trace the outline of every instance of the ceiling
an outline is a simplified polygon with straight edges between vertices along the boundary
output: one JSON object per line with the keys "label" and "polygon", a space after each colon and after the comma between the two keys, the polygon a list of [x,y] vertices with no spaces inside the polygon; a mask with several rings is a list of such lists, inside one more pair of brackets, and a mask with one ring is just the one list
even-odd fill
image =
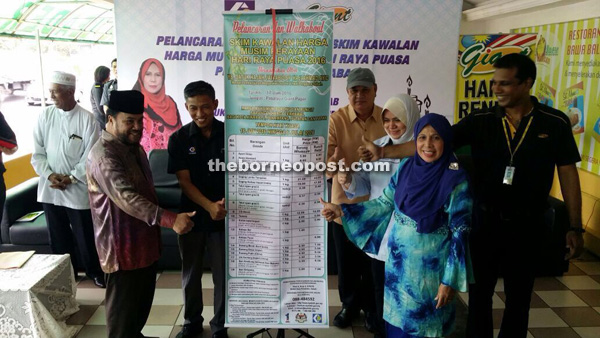
{"label": "ceiling", "polygon": [[586,0],[465,0],[463,3],[463,14],[462,19],[465,21],[470,21],[483,20],[493,18],[495,19],[512,15],[517,13],[522,14],[535,12],[544,9],[557,8],[555,7],[566,6],[578,2],[582,2]]}
{"label": "ceiling", "polygon": [[113,1],[91,0],[1,0],[0,13],[0,36],[11,37],[34,38],[39,34],[40,39],[107,44],[112,44],[114,40],[114,28]]}
{"label": "ceiling", "polygon": [[[114,44],[114,0],[2,0],[0,8],[0,37],[36,38],[38,31],[40,39],[106,44]],[[463,20],[469,21],[480,20],[521,11],[544,7],[565,5],[579,0],[463,0]]]}
{"label": "ceiling", "polygon": [[476,4],[486,1],[487,0],[470,0],[466,1],[463,1],[463,11],[466,10],[474,8]]}

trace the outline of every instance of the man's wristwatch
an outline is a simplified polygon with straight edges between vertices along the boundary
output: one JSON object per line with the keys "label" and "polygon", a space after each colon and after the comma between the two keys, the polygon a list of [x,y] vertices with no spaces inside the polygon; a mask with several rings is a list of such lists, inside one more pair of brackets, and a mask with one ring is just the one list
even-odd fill
{"label": "man's wristwatch", "polygon": [[571,226],[573,227],[569,227],[568,231],[572,231],[577,233],[580,234],[581,234],[585,233],[585,230],[581,227],[575,227]]}
{"label": "man's wristwatch", "polygon": [[75,177],[74,175],[70,175],[68,176],[72,184],[76,184],[78,181]]}

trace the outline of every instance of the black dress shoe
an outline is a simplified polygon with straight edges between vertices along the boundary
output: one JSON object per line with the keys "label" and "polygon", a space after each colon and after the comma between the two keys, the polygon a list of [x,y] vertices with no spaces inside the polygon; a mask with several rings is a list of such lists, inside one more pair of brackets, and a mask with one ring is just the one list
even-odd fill
{"label": "black dress shoe", "polygon": [[373,333],[377,332],[377,323],[376,314],[373,312],[365,312],[365,321],[364,325],[367,331]]}
{"label": "black dress shoe", "polygon": [[227,329],[223,329],[218,331],[212,334],[212,338],[228,338]]}
{"label": "black dress shoe", "polygon": [[182,329],[176,336],[176,338],[189,338],[194,337],[201,334],[203,330],[203,326],[199,326],[199,328],[194,328],[190,326],[186,326],[184,325]]}
{"label": "black dress shoe", "polygon": [[351,325],[352,321],[357,315],[358,314],[356,311],[348,310],[350,309],[344,307],[335,317],[333,322],[334,326],[341,328],[345,328]]}
{"label": "black dress shoe", "polygon": [[105,281],[103,277],[93,277],[92,279],[95,285],[100,288],[106,288],[106,286]]}

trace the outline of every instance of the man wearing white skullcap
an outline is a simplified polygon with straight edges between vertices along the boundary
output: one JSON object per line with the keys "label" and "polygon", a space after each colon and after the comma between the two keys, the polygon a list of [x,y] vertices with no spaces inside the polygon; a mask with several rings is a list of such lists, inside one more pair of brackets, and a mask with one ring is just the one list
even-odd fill
{"label": "man wearing white skullcap", "polygon": [[74,96],[76,79],[74,75],[58,71],[51,74],[49,92],[55,104],[45,108],[40,115],[34,131],[34,150],[31,161],[33,168],[40,177],[38,188],[38,201],[42,203],[45,213],[52,252],[56,254],[70,253],[74,268],[78,266],[78,262],[84,267],[87,275],[99,287],[105,287],[104,276],[100,266],[94,240],[93,226],[87,192],[86,161],[89,151],[98,138],[99,133],[97,125],[92,114],[77,104]]}

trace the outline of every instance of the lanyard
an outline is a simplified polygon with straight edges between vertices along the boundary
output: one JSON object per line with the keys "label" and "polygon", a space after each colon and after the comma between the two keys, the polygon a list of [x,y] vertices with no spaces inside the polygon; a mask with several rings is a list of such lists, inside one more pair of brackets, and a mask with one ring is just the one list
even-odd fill
{"label": "lanyard", "polygon": [[513,160],[514,156],[523,142],[533,119],[533,115],[529,120],[525,129],[516,147],[515,148],[514,153],[511,146],[511,138],[508,131],[506,123],[509,123],[505,116],[504,118],[503,116],[503,126],[508,147],[511,156],[509,166],[513,166]]}

